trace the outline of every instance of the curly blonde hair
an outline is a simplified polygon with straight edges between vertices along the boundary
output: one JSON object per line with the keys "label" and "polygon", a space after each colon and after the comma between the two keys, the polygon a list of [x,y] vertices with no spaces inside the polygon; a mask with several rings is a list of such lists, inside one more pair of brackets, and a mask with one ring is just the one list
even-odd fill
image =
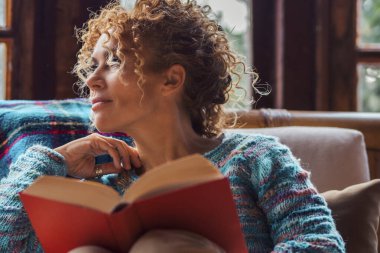
{"label": "curly blonde hair", "polygon": [[[108,38],[116,41],[117,48],[114,53],[121,61],[121,69],[125,68],[125,61],[127,57],[133,57],[134,63],[134,70],[138,77],[138,84],[141,88],[144,82],[144,71],[153,71],[157,73],[166,69],[175,64],[181,64],[186,71],[183,100],[184,107],[189,113],[193,128],[199,135],[207,137],[217,136],[229,124],[222,106],[229,100],[229,94],[233,87],[239,87],[239,82],[242,74],[250,74],[253,88],[257,78],[257,74],[248,70],[244,62],[232,51],[225,33],[215,20],[208,17],[212,9],[208,6],[199,6],[196,1],[166,0],[137,0],[133,10],[127,10],[115,2],[109,4],[98,13],[93,13],[89,21],[77,33],[78,39],[84,44],[78,54],[78,61],[73,70],[80,79],[78,83],[80,88],[85,89],[85,79],[93,72],[91,54],[97,41],[102,34],[106,34]],[[109,59],[113,57],[113,52],[107,48]]]}

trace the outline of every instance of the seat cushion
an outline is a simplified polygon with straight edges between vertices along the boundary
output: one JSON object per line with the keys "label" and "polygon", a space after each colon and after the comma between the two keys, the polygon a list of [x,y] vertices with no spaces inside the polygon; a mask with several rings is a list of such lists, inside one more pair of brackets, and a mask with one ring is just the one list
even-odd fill
{"label": "seat cushion", "polygon": [[[83,99],[70,99],[66,100],[47,100],[43,101],[29,100],[14,100],[0,101],[0,179],[8,174],[10,164],[29,147],[36,144],[40,144],[52,148],[57,147],[75,139],[83,137],[97,131],[90,127],[89,115],[91,106],[87,100]],[[104,135],[111,136],[125,141],[132,146],[133,143],[132,139],[126,135],[121,133],[104,134]]]}
{"label": "seat cushion", "polygon": [[368,182],[355,185],[348,187],[341,191],[333,190],[322,193],[326,200],[331,210],[337,226],[337,228],[343,237],[346,243],[347,253],[378,253],[378,237],[377,233],[379,225],[380,211],[380,179],[376,179]]}
{"label": "seat cushion", "polygon": [[280,142],[288,146],[294,155],[301,160],[301,164],[303,168],[311,172],[311,180],[320,192],[331,190],[340,190],[351,185],[369,181],[370,177],[366,149],[363,134],[357,130],[331,127],[306,127],[293,126],[289,127],[262,128],[252,129],[234,129],[229,131],[234,131],[248,133],[259,133],[278,137]]}

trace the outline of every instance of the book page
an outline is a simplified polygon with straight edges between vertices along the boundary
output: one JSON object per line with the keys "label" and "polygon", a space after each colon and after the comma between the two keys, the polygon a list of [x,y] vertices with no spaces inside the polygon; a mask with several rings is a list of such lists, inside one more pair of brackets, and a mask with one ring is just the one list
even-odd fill
{"label": "book page", "polygon": [[126,191],[123,198],[129,203],[136,200],[150,197],[170,191],[213,180],[222,178],[224,177],[219,170],[212,165],[207,159],[197,153],[196,155],[192,155],[166,163],[150,170],[132,184]]}
{"label": "book page", "polygon": [[33,184],[23,191],[23,194],[26,194],[36,196],[47,199],[54,200],[66,203],[69,203],[98,210],[102,212],[111,213],[114,208],[121,200],[119,194],[111,188],[100,183],[87,181],[79,181],[81,180],[54,176],[41,176]]}

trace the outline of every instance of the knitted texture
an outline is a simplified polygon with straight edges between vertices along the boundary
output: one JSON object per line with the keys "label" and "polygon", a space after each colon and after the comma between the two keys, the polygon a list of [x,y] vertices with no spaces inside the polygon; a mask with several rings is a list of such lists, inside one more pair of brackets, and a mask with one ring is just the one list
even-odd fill
{"label": "knitted texture", "polygon": [[[331,214],[324,200],[316,191],[309,179],[309,173],[303,170],[288,148],[278,143],[276,138],[259,135],[246,135],[226,133],[220,146],[203,155],[208,159],[229,179],[245,239],[250,252],[344,252],[344,242],[336,230]],[[50,149],[37,146],[27,150],[11,167],[9,175],[1,180],[0,195],[0,252],[42,252],[41,248],[18,198],[18,192],[22,191],[41,174],[65,176],[65,167],[58,154]],[[102,177],[102,182],[117,189],[121,194],[124,190],[115,185],[117,175],[110,175]],[[139,177],[134,174],[127,183],[131,183]]]}
{"label": "knitted texture", "polygon": [[[47,100],[43,101],[29,100],[16,100],[0,101],[0,179],[8,174],[10,164],[14,161],[30,147],[37,144],[53,148],[60,146],[71,141],[88,135],[94,132],[90,127],[89,115],[91,104],[85,99],[69,99],[65,100]],[[104,135],[122,139],[132,146],[132,139],[124,134],[118,133]]]}
{"label": "knitted texture", "polygon": [[226,133],[222,145],[204,155],[229,179],[240,221],[249,252],[345,252],[343,239],[337,231],[329,209],[324,199],[319,195],[309,179],[309,173],[301,168],[299,163],[287,147],[279,143],[277,138],[261,135],[245,135],[233,133]]}
{"label": "knitted texture", "polygon": [[26,213],[19,198],[18,193],[26,188],[41,175],[49,175],[66,176],[66,171],[62,156],[48,148],[41,146],[33,146],[27,150],[25,154],[19,156],[17,160],[11,167],[9,174],[0,180],[0,252],[43,252],[30,223]]}

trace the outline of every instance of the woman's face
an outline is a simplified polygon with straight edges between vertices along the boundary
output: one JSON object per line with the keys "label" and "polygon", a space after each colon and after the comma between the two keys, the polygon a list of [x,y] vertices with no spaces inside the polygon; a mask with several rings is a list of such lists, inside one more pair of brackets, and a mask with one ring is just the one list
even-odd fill
{"label": "woman's face", "polygon": [[[112,64],[107,64],[107,50],[102,45],[107,39],[106,35],[102,35],[97,42],[92,55],[94,66],[94,71],[88,78],[86,82],[90,90],[90,98],[92,105],[92,111],[93,121],[97,129],[102,132],[126,132],[130,129],[141,127],[145,124],[151,124],[150,118],[157,110],[160,97],[159,93],[159,82],[163,80],[163,77],[157,74],[144,74],[145,81],[141,90],[137,83],[138,77],[134,72],[134,63],[132,59],[127,59],[125,68],[120,69],[120,61],[116,58],[112,59]],[[114,41],[110,40],[105,45],[107,48],[116,50]],[[119,75],[122,75],[122,80]]]}

